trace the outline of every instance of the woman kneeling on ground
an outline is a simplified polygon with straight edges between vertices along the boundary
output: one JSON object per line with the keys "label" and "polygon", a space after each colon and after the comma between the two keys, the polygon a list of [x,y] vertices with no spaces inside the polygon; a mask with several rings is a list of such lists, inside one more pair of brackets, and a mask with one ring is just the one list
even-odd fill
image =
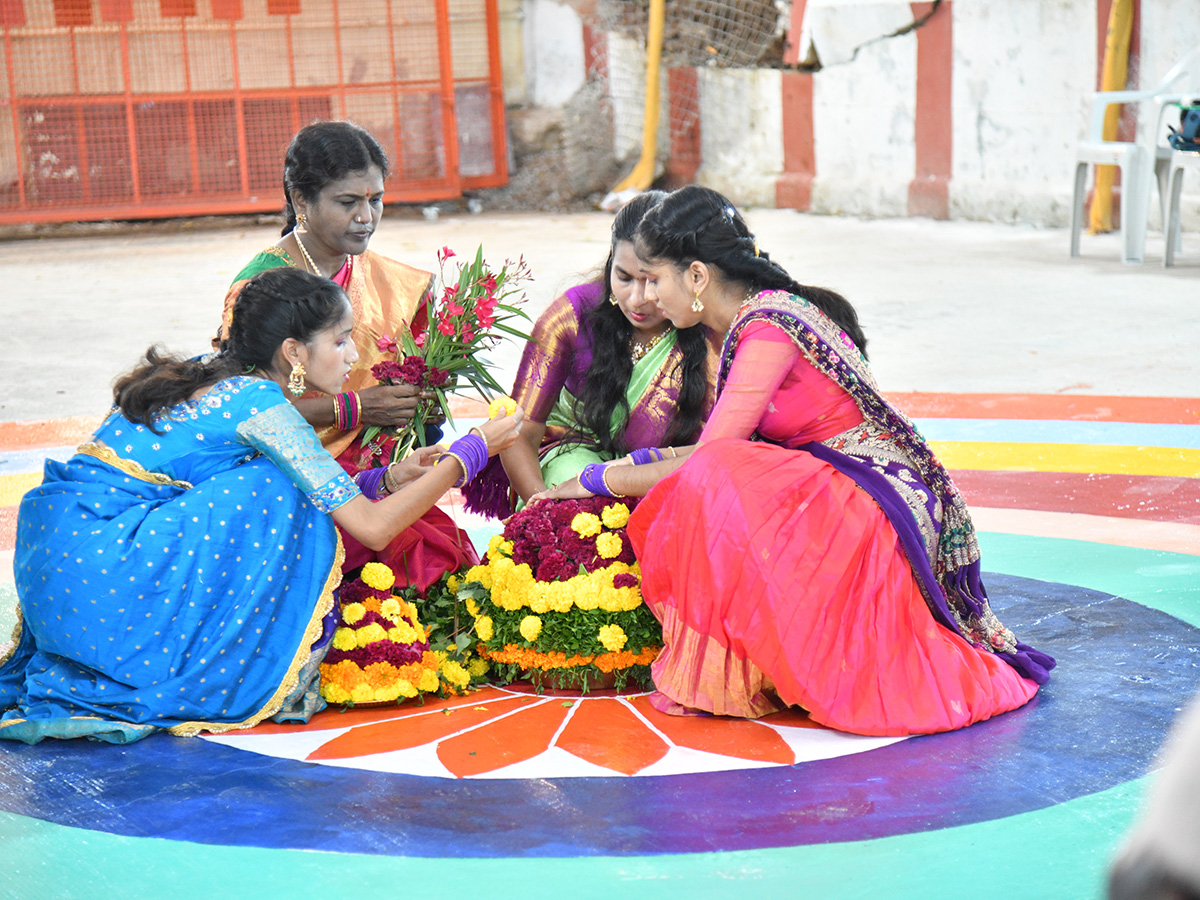
{"label": "woman kneeling on ground", "polygon": [[321,445],[294,403],[309,385],[330,394],[339,391],[358,356],[351,334],[355,321],[345,292],[331,281],[289,267],[262,272],[243,287],[222,351],[205,361],[176,359],[151,348],[141,366],[115,383],[116,409],[68,462],[47,461],[43,484],[26,493],[19,508],[14,566],[18,600],[18,639],[0,666],[0,737],[33,743],[47,737],[84,737],[123,744],[161,729],[185,735],[247,727],[272,716],[303,722],[325,705],[319,696],[317,669],[332,633],[343,559],[339,528],[376,551],[428,511],[449,488],[478,474],[488,457],[516,440],[522,413],[491,420],[447,449],[424,448],[393,468],[396,491],[373,503]]}

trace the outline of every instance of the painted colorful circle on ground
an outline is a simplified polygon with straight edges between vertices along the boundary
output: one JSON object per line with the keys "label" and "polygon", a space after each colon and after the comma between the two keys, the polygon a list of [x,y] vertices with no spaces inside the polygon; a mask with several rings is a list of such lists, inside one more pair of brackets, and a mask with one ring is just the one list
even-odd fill
{"label": "painted colorful circle on ground", "polygon": [[[938,829],[1014,815],[1101,791],[1144,774],[1167,726],[1197,684],[1199,630],[1164,613],[1104,593],[1010,576],[990,575],[989,586],[995,608],[1025,641],[1054,654],[1060,662],[1049,683],[1027,707],[954,733],[914,738],[828,758],[712,771],[633,777],[618,773],[587,777],[436,777],[371,770],[356,765],[353,753],[317,763],[253,753],[218,742],[155,736],[127,747],[68,742],[0,748],[0,803],[6,811],[93,830],[207,843],[427,857],[540,857],[704,852],[859,840]],[[1104,697],[1103,715],[1096,715],[1096,697]],[[48,776],[59,771],[72,771],[72,779]]]}

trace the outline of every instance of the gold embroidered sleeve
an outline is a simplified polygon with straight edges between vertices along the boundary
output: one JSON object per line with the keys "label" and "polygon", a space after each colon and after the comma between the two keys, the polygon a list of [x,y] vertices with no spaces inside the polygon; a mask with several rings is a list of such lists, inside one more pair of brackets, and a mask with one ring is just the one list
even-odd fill
{"label": "gold embroidered sleeve", "polygon": [[313,430],[291,403],[283,402],[254,414],[236,427],[241,442],[257,450],[273,461],[290,480],[299,487],[322,512],[329,513],[361,493],[354,481],[320,444]]}

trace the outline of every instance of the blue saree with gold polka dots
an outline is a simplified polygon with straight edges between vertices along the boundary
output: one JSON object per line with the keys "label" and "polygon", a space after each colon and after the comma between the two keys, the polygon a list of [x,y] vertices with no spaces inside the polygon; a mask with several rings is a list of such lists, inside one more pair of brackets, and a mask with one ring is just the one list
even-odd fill
{"label": "blue saree with gold polka dots", "polygon": [[0,664],[0,737],[33,743],[46,737],[82,737],[124,743],[161,729],[184,735],[248,727],[289,708],[303,718],[322,707],[315,679],[340,576],[341,547],[330,512],[359,493],[353,481],[322,448],[312,430],[273,382],[241,376],[222,381],[204,396],[163,410],[151,430],[114,412],[68,462],[47,461],[43,483],[26,494],[19,509],[14,565],[19,605],[14,644]]}

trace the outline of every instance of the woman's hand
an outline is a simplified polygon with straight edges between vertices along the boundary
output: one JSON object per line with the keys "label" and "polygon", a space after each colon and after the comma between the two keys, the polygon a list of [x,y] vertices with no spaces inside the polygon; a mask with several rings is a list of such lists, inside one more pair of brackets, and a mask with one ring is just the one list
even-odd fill
{"label": "woman's hand", "polygon": [[529,505],[545,500],[582,499],[594,496],[591,492],[583,487],[578,477],[562,483],[556,487],[541,491],[533,495],[529,501]]}
{"label": "woman's hand", "polygon": [[524,417],[524,411],[518,406],[513,412],[507,415],[502,411],[482,425],[477,427],[481,433],[488,447],[489,455],[494,455],[507,449],[514,444],[517,439],[521,424]]}
{"label": "woman's hand", "polygon": [[405,459],[390,464],[388,470],[388,479],[391,485],[398,489],[420,477],[432,468],[446,448],[440,445],[415,448]]}
{"label": "woman's hand", "polygon": [[358,394],[361,410],[361,423],[366,426],[399,427],[411,421],[422,393],[416,385],[377,385],[359,390]]}

